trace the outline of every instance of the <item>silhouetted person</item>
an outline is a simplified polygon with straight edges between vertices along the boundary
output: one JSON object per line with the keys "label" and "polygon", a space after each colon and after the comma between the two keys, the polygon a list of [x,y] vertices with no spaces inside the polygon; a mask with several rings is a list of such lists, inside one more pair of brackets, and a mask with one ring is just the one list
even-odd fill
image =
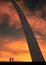
{"label": "silhouetted person", "polygon": [[12,63],[14,60],[14,58],[12,58]]}
{"label": "silhouetted person", "polygon": [[10,61],[11,63],[11,59],[10,57]]}

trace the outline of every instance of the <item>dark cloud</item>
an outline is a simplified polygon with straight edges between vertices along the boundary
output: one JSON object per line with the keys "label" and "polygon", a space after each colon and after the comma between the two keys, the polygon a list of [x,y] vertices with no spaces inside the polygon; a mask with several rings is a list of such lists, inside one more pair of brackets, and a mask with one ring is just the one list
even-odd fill
{"label": "dark cloud", "polygon": [[26,7],[27,5],[30,9],[35,10],[37,7],[40,8],[45,4],[46,4],[46,0],[24,0]]}
{"label": "dark cloud", "polygon": [[[46,0],[18,0],[19,3],[21,2],[24,6],[26,10],[27,7],[29,12],[31,13],[31,10],[33,15],[36,15],[39,16],[40,15],[41,18],[46,19]],[[39,11],[39,13],[38,14],[33,13],[36,11]],[[21,1],[19,2],[19,1]],[[40,14],[38,15],[38,14]],[[23,7],[23,6],[22,7]],[[29,10],[30,10],[30,11]],[[40,13],[41,12],[41,13]]]}
{"label": "dark cloud", "polygon": [[38,39],[46,40],[46,33],[44,34],[43,34],[39,31],[34,31],[35,34],[41,37]]}
{"label": "dark cloud", "polygon": [[46,0],[24,0],[25,6],[29,8],[31,10],[32,10],[33,13],[35,10],[40,10],[42,12],[41,17],[44,19],[46,19]]}
{"label": "dark cloud", "polygon": [[46,13],[42,13],[42,18],[46,20]]}
{"label": "dark cloud", "polygon": [[24,34],[23,33],[23,29],[21,28],[17,29],[15,25],[14,25],[10,27],[9,26],[9,17],[6,13],[4,16],[4,19],[1,21],[3,21],[0,25],[0,31],[1,35],[5,36],[9,36],[17,39],[20,38],[22,38]]}

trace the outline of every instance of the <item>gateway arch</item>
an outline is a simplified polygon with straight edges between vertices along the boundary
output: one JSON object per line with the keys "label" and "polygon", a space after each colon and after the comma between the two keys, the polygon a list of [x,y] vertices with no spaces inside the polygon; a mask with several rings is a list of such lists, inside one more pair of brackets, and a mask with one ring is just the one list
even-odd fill
{"label": "gateway arch", "polygon": [[17,11],[19,18],[20,18],[23,29],[23,30],[25,34],[26,39],[28,44],[29,49],[32,59],[33,62],[37,62],[36,61],[40,62],[44,62],[44,59],[39,47],[36,39],[30,26],[26,19],[26,18],[20,8],[15,1],[16,0],[10,0],[13,5],[14,6],[16,11]]}

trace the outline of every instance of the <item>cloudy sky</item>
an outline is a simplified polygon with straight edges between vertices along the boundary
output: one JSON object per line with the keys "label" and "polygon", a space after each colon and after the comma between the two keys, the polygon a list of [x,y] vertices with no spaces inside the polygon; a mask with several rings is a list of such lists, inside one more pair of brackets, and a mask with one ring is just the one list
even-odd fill
{"label": "cloudy sky", "polygon": [[[31,57],[30,56],[29,50],[26,39],[25,35],[23,31],[22,25],[18,15],[15,9],[10,1],[5,1],[7,0],[3,1],[4,0],[0,1],[0,61],[9,61],[9,58],[12,57],[14,58],[14,61],[32,61]],[[28,22],[31,27],[38,42],[40,48],[45,60],[46,60],[46,3],[44,2],[45,0],[43,2],[40,0],[38,0],[38,3],[37,0],[16,0],[17,2],[17,3],[23,12]]]}

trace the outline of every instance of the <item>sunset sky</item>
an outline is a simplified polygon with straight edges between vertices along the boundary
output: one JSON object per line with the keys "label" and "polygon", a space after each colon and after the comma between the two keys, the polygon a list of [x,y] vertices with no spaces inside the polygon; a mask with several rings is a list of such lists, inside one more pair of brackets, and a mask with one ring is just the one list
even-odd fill
{"label": "sunset sky", "polygon": [[[16,10],[15,9],[10,1],[0,1],[0,61],[9,61],[9,58],[12,57],[14,58],[14,61],[24,61],[24,62],[26,61],[29,62],[27,61],[31,62],[32,62],[32,61],[29,50],[26,38],[23,30],[22,25]],[[27,20],[33,31],[36,38],[41,51],[46,62],[46,4],[41,4],[37,5],[37,8],[35,4],[35,8],[32,7],[33,5],[32,6],[27,3],[27,2],[29,1],[27,0],[28,1],[26,2],[25,3],[26,0],[16,0],[17,2],[17,3],[21,9],[25,16]],[[42,8],[39,8],[40,7]]]}

